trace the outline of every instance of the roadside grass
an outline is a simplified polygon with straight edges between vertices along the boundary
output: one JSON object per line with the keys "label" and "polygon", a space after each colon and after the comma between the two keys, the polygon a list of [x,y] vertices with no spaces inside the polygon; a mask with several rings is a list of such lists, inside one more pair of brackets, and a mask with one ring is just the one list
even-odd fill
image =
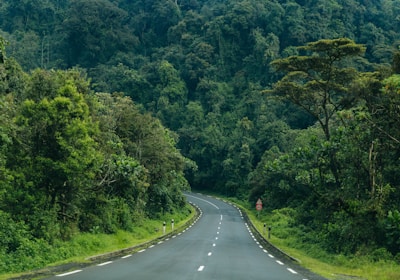
{"label": "roadside grass", "polygon": [[294,228],[291,222],[293,218],[292,209],[282,209],[268,213],[264,210],[258,215],[256,210],[253,210],[254,206],[236,199],[228,199],[241,207],[242,211],[245,211],[251,221],[260,233],[267,239],[268,237],[268,231],[264,231],[264,224],[271,227],[270,239],[267,240],[276,247],[298,260],[302,266],[328,279],[337,280],[357,279],[380,280],[389,280],[400,279],[400,264],[394,260],[383,257],[380,259],[376,256],[361,255],[357,256],[348,256],[331,254],[321,249],[318,245],[311,242],[302,242],[301,240],[307,239],[307,232],[301,228]]}
{"label": "roadside grass", "polygon": [[[45,269],[49,267],[57,266],[72,263],[80,263],[84,264],[90,262],[88,258],[95,256],[128,248],[145,243],[163,236],[163,222],[166,222],[166,235],[172,232],[171,220],[174,219],[174,230],[178,230],[184,226],[187,222],[195,216],[196,212],[192,206],[187,206],[178,213],[170,214],[166,214],[160,217],[155,220],[151,219],[146,219],[142,220],[136,224],[132,231],[126,231],[120,230],[113,234],[80,233],[75,236],[68,242],[59,242],[40,252],[34,252],[30,258],[32,262],[36,262],[38,270]],[[26,270],[21,266],[21,273],[6,273],[0,275],[0,280],[22,277],[33,272]],[[18,263],[12,263],[16,271],[18,268]],[[28,257],[21,261],[27,261]]]}

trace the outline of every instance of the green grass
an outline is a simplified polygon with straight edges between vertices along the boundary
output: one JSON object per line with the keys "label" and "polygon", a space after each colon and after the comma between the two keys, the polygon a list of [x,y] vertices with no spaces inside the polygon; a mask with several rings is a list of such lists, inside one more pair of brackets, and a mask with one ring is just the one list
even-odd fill
{"label": "green grass", "polygon": [[[375,280],[373,279],[386,280],[400,279],[400,265],[394,261],[384,260],[374,262],[367,256],[357,256],[351,257],[330,254],[324,251],[315,244],[309,243],[302,243],[297,241],[307,234],[303,229],[291,227],[291,220],[293,216],[290,209],[283,209],[270,213],[266,213],[264,209],[258,218],[256,212],[251,205],[237,200],[232,200],[244,210],[259,232],[263,233],[264,223],[272,226],[271,237],[270,242],[274,245],[293,257],[300,261],[303,266],[318,274],[330,279],[338,280],[347,279],[345,276],[354,276],[362,279]],[[194,216],[194,210],[190,214],[182,210],[182,213],[171,215],[166,215],[156,220],[144,220],[135,227],[132,232],[120,231],[112,235],[102,234],[80,234],[74,237],[71,241],[58,244],[57,254],[63,254],[68,257],[63,260],[53,262],[49,265],[54,266],[74,262],[82,263],[88,262],[87,258],[92,256],[114,251],[137,245],[162,236],[162,222],[167,221],[167,233],[171,232],[171,219],[175,220],[175,230],[183,225]],[[5,275],[0,275],[0,279],[7,279],[13,277],[17,277],[22,274]]]}
{"label": "green grass", "polygon": [[[400,279],[400,265],[393,260],[386,260],[372,261],[370,256],[366,255],[361,256],[347,256],[330,254],[321,249],[318,245],[310,243],[302,243],[301,241],[307,233],[300,229],[291,227],[291,221],[293,216],[290,209],[284,209],[270,213],[262,212],[258,218],[255,210],[249,210],[250,206],[242,202],[234,201],[241,206],[242,210],[246,212],[248,216],[259,232],[263,234],[264,223],[272,226],[270,242],[271,243],[291,256],[300,261],[301,265],[320,275],[330,279],[340,280],[355,277],[350,279],[387,280]],[[267,237],[267,233],[263,235]]]}
{"label": "green grass", "polygon": [[[34,258],[37,263],[45,263],[42,267],[56,266],[71,263],[90,263],[89,258],[95,256],[128,248],[154,240],[163,236],[163,222],[167,222],[166,230],[166,234],[171,233],[171,219],[174,219],[174,230],[178,230],[182,227],[195,216],[195,212],[191,205],[186,209],[182,209],[179,213],[171,214],[167,214],[155,220],[146,219],[141,221],[129,232],[120,230],[114,234],[102,234],[82,233],[75,236],[68,242],[59,242],[50,247],[52,248],[47,250],[44,257],[42,253],[36,253]],[[33,272],[24,272],[26,273],[4,274],[0,275],[0,280],[19,277],[25,274],[30,274]]]}

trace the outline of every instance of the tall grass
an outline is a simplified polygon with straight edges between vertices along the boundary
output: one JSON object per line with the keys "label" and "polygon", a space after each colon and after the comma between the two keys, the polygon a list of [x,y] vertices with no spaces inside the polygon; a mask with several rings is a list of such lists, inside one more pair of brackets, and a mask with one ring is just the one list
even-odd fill
{"label": "tall grass", "polygon": [[76,235],[70,240],[66,242],[60,241],[49,244],[42,240],[26,240],[25,246],[10,254],[0,250],[0,279],[7,279],[17,277],[30,270],[39,269],[48,266],[55,266],[74,262],[83,263],[88,262],[88,258],[93,256],[115,251],[138,245],[163,236],[163,222],[167,222],[166,234],[170,233],[172,229],[170,220],[174,219],[174,226],[175,230],[180,228],[188,221],[194,217],[195,212],[191,206],[186,207],[173,214],[169,213],[161,216],[155,220],[153,219],[143,219],[136,223],[131,231],[126,231],[120,230],[113,234],[91,233],[81,233]]}
{"label": "tall grass", "polygon": [[[287,208],[267,213],[263,211],[258,215],[255,210],[248,210],[254,208],[245,203],[236,201],[248,215],[250,219],[260,233],[263,233],[264,223],[271,227],[271,232],[269,242],[300,261],[303,266],[318,274],[330,279],[338,280],[343,279],[391,280],[400,279],[400,265],[384,250],[379,249],[374,251],[370,254],[359,254],[350,256],[346,256],[339,254],[331,254],[322,249],[317,243],[313,242],[314,238],[311,233],[304,228],[295,225],[293,221],[294,214],[292,209]],[[263,234],[266,238],[268,234]]]}

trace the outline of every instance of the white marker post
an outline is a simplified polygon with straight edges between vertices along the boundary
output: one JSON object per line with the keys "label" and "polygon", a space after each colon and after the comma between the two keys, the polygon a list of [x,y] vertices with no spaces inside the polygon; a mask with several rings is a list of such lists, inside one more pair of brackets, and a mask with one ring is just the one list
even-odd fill
{"label": "white marker post", "polygon": [[164,220],[163,225],[163,234],[167,233],[166,232],[166,223]]}
{"label": "white marker post", "polygon": [[173,232],[174,229],[174,219],[171,219],[171,228]]}

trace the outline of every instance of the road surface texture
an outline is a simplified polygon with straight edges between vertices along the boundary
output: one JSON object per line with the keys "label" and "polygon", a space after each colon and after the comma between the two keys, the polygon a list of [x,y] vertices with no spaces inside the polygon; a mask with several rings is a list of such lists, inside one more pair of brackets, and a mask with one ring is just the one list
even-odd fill
{"label": "road surface texture", "polygon": [[325,279],[312,273],[286,258],[264,247],[255,238],[239,209],[232,205],[220,200],[207,196],[192,193],[188,193],[186,198],[200,210],[200,216],[191,226],[179,233],[139,251],[134,254],[129,254],[102,262],[96,265],[58,274],[49,279],[69,280],[78,279],[82,280],[123,279],[153,280],[157,279],[176,280],[213,280],[248,280],[252,279],[275,280],[318,280]]}

